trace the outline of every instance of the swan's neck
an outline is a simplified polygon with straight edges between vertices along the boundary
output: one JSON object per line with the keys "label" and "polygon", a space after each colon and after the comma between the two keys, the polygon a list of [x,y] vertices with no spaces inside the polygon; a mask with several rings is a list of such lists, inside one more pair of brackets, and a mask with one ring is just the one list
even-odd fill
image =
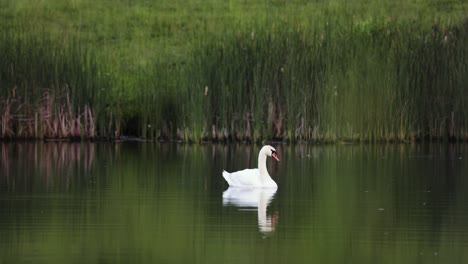
{"label": "swan's neck", "polygon": [[258,165],[259,173],[262,178],[266,177],[270,178],[270,176],[267,170],[266,162],[267,156],[265,154],[261,153],[260,152],[258,159]]}

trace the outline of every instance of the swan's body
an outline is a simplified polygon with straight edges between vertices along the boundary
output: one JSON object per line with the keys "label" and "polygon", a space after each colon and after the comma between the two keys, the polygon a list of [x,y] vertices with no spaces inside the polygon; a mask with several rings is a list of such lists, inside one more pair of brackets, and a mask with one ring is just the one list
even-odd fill
{"label": "swan's body", "polygon": [[277,184],[270,176],[267,170],[266,164],[266,160],[269,155],[279,161],[274,148],[268,145],[266,145],[260,150],[258,160],[258,168],[254,169],[247,169],[231,173],[223,171],[223,175],[224,179],[228,182],[229,186],[236,187],[263,188],[277,188]]}

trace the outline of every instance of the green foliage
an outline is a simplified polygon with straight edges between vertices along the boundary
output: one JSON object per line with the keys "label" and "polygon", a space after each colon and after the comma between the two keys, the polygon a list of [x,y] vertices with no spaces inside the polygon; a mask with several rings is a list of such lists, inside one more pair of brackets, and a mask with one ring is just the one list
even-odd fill
{"label": "green foliage", "polygon": [[254,133],[271,138],[289,139],[293,135],[295,140],[408,140],[457,137],[466,138],[465,128],[467,113],[463,106],[467,96],[466,86],[463,81],[468,74],[466,49],[467,43],[465,26],[448,26],[441,30],[437,25],[423,28],[409,24],[383,24],[377,23],[363,27],[359,24],[344,25],[336,21],[323,28],[291,28],[287,25],[280,25],[267,31],[237,33],[208,41],[194,53],[201,63],[195,67],[201,71],[196,75],[211,88],[211,102],[208,107],[207,119],[218,126],[228,127],[246,113],[252,114]]}
{"label": "green foliage", "polygon": [[[468,30],[466,12],[468,5],[461,1],[394,1],[390,3],[359,1],[232,1],[114,1],[110,7],[105,2],[81,1],[0,1],[0,23],[2,30],[0,34],[0,108],[3,113],[0,125],[1,137],[68,137],[77,125],[82,137],[90,136],[83,124],[92,122],[93,136],[118,137],[123,134],[153,139],[158,138],[197,142],[201,140],[238,140],[261,141],[267,139],[291,141],[335,141],[340,140],[381,141],[432,139],[468,139],[466,100]],[[51,112],[67,132],[53,133],[37,120],[43,113],[45,93],[50,97]],[[58,116],[66,107],[68,113],[62,122]],[[87,106],[91,109],[88,115],[83,112]]]}

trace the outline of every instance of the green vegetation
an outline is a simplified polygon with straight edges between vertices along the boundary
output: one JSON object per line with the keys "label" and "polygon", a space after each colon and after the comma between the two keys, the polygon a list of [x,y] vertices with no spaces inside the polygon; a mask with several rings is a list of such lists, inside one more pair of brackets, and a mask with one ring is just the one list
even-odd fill
{"label": "green vegetation", "polygon": [[468,5],[463,1],[394,1],[387,3],[376,1],[214,1],[99,1],[0,1],[0,138],[118,138],[123,135],[197,142],[201,140],[231,140],[340,141],[468,140],[468,111],[466,105],[468,94]]}

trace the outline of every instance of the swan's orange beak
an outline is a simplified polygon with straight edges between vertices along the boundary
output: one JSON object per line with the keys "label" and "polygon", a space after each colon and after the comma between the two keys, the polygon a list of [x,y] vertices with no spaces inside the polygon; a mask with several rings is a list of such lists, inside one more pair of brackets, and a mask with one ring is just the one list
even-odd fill
{"label": "swan's orange beak", "polygon": [[271,156],[278,161],[280,161],[276,153],[272,153],[272,155]]}

